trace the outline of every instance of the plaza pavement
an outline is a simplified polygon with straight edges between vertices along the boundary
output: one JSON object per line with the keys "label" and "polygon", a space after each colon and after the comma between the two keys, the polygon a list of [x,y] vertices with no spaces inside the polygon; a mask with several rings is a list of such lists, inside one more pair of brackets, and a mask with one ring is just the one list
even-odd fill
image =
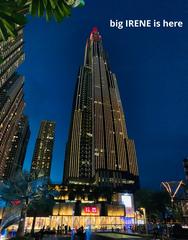
{"label": "plaza pavement", "polygon": [[[124,234],[112,233],[95,233],[93,234],[92,234],[91,238],[87,240],[114,240],[118,239],[127,240],[127,239],[134,240],[143,240],[150,239],[145,237],[143,238],[139,236],[128,235]],[[43,240],[71,240],[71,237],[69,236],[45,236],[44,235]],[[77,238],[74,239],[77,240]]]}

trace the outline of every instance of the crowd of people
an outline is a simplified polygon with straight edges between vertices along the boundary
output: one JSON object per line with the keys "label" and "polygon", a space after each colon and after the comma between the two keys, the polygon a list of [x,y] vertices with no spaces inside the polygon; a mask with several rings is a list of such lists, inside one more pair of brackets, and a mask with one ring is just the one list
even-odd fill
{"label": "crowd of people", "polygon": [[90,236],[91,231],[88,226],[87,230],[86,228],[85,230],[83,226],[82,226],[79,228],[71,229],[71,227],[66,225],[59,226],[59,224],[56,230],[55,228],[51,229],[49,228],[51,227],[46,227],[44,226],[40,231],[35,234],[35,240],[39,240],[43,239],[43,236],[46,235],[50,235],[54,234],[59,235],[68,235],[72,237],[71,239],[84,240],[89,239],[89,234]]}
{"label": "crowd of people", "polygon": [[[183,233],[183,229],[180,225],[176,224],[168,224],[161,222],[151,222],[146,225],[133,225],[135,224],[128,225],[124,225],[123,229],[118,227],[119,226],[112,226],[111,231],[111,232],[115,232],[132,234],[136,233],[137,234],[150,234],[151,237],[152,235],[152,239],[169,239],[170,236],[178,236],[178,234]],[[90,239],[91,233],[91,226],[88,226],[85,228],[82,226],[78,228],[71,229],[71,227],[67,225],[61,225],[63,226],[58,225],[57,228],[50,229],[50,227],[46,227],[44,226],[40,231],[35,234],[35,240],[42,240],[44,235],[52,234],[61,235],[67,235],[71,236],[71,239],[84,240]],[[109,225],[108,228],[103,226],[99,229],[95,229],[95,232],[101,231],[104,232],[109,232]],[[188,238],[188,229],[184,233]]]}

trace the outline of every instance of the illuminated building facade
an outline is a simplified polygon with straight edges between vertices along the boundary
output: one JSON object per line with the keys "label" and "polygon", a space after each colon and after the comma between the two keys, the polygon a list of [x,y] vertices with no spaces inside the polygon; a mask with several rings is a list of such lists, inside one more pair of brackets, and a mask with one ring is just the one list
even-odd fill
{"label": "illuminated building facade", "polygon": [[0,179],[6,179],[10,177],[18,167],[22,167],[29,135],[29,126],[27,121],[23,114],[25,104],[23,99],[24,95],[23,91],[24,77],[16,73],[17,69],[24,60],[23,43],[23,29],[18,29],[17,35],[14,40],[11,36],[7,41],[0,41],[0,55],[1,59],[0,66]]}
{"label": "illuminated building facade", "polygon": [[185,176],[186,181],[188,181],[188,158],[186,158],[183,160],[183,164]]}
{"label": "illuminated building facade", "polygon": [[111,71],[103,48],[102,39],[97,29],[95,27],[86,43],[84,65],[80,68],[78,76],[73,105],[72,120],[66,152],[64,172],[64,184],[82,184],[128,190],[135,189],[138,187],[138,171],[136,155],[134,141],[128,138],[124,114],[119,92],[116,77]]}
{"label": "illuminated building facade", "polygon": [[42,121],[41,124],[38,136],[36,142],[33,157],[31,168],[31,173],[30,171],[31,176],[33,179],[37,178],[38,171],[42,171],[45,177],[50,177],[50,173],[52,157],[53,149],[55,134],[55,122],[49,121]]}
{"label": "illuminated building facade", "polygon": [[15,172],[19,169],[22,169],[24,162],[27,146],[29,140],[30,134],[30,130],[28,120],[26,116],[22,116],[18,122],[16,126],[14,135],[12,139],[12,142],[8,157],[7,158],[5,166],[6,166],[4,172],[4,178],[7,179],[11,176],[13,176]]}
{"label": "illuminated building facade", "polygon": [[[55,205],[52,212],[45,212],[42,216],[38,214],[36,221],[35,230],[40,229],[44,226],[49,226],[57,229],[57,226],[70,226],[76,229],[82,226],[86,227],[90,226],[92,230],[101,229],[116,229],[123,230],[125,225],[130,227],[130,224],[136,224],[140,221],[143,225],[143,217],[135,214],[134,202],[132,193],[139,187],[138,171],[134,141],[129,139],[126,128],[125,118],[115,75],[110,70],[103,47],[101,37],[96,27],[91,33],[90,37],[87,41],[85,51],[84,66],[80,67],[74,98],[71,124],[67,146],[64,170],[64,183],[60,185],[49,185],[50,188],[59,192],[59,195],[55,199]],[[28,217],[26,223],[26,228],[31,230],[33,217],[32,212]],[[35,162],[34,169],[42,169],[42,165],[37,166]]]}
{"label": "illuminated building facade", "polygon": [[[57,191],[60,188],[64,188],[65,196],[59,196],[56,198],[56,203],[52,210],[44,213],[46,214],[36,216],[35,230],[39,230],[44,226],[49,226],[53,229],[57,229],[57,225],[62,227],[66,225],[77,229],[82,226],[85,228],[87,228],[89,224],[92,230],[92,231],[101,229],[112,230],[112,228],[121,230],[125,230],[124,229],[125,224],[127,229],[134,224],[144,224],[144,216],[141,214],[136,214],[134,207],[133,198],[133,194],[116,194],[113,199],[111,203],[106,203],[106,200],[101,198],[100,201],[96,202],[88,199],[83,200],[79,199],[80,203],[78,205],[78,201],[69,201],[66,192],[68,190],[67,187],[59,186],[54,186]],[[33,216],[32,214],[29,214],[26,221],[26,226],[28,230],[32,228]]]}

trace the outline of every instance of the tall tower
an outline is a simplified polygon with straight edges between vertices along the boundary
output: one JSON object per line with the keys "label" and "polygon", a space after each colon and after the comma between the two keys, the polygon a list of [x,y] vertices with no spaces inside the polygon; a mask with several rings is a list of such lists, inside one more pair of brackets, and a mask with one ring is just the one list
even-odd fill
{"label": "tall tower", "polygon": [[[25,104],[23,99],[24,95],[23,90],[24,80],[23,76],[16,73],[17,69],[24,60],[23,43],[23,30],[20,28],[18,28],[18,32],[15,38],[10,37],[7,41],[0,41],[0,54],[2,61],[0,64],[0,179],[9,178],[14,171],[18,166],[21,167],[20,162],[23,166],[23,161],[25,149],[27,145],[28,139],[28,131],[22,131],[21,123],[22,122],[24,117],[23,113]],[[25,122],[25,127],[28,128],[28,123]]]}
{"label": "tall tower", "polygon": [[30,130],[28,120],[26,116],[22,116],[17,123],[15,129],[14,135],[12,139],[12,142],[11,147],[9,151],[9,154],[6,161],[4,172],[4,178],[7,179],[15,174],[18,169],[22,169],[23,167],[26,150],[30,135]]}
{"label": "tall tower", "polygon": [[188,158],[186,158],[183,160],[183,164],[185,176],[186,181],[188,181]]}
{"label": "tall tower", "polygon": [[55,122],[49,121],[42,121],[41,124],[38,136],[36,141],[35,146],[32,163],[31,168],[31,173],[30,171],[31,176],[33,179],[37,178],[37,175],[42,169],[44,176],[49,177],[50,177],[50,173],[52,157],[53,149],[55,134]]}
{"label": "tall tower", "polygon": [[117,83],[116,76],[110,70],[103,47],[102,40],[97,28],[93,28],[90,37],[87,41],[85,51],[84,65],[80,67],[77,82],[73,104],[72,119],[66,153],[64,172],[64,181],[68,184],[92,184],[96,186],[107,186],[124,189],[135,189],[138,185],[138,171],[136,155],[134,141],[128,138],[124,114]]}

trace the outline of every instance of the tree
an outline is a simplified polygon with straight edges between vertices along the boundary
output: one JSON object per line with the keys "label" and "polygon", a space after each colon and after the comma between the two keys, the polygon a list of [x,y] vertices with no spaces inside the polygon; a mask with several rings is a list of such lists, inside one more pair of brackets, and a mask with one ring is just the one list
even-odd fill
{"label": "tree", "polygon": [[44,213],[44,212],[49,215],[50,215],[51,212],[53,208],[54,204],[54,199],[51,197],[46,198],[44,195],[43,197],[41,197],[38,201],[34,200],[31,205],[30,205],[28,210],[29,212],[33,217],[32,227],[31,231],[31,235],[35,234],[34,233],[34,229],[37,215],[43,215]]}
{"label": "tree", "polygon": [[141,189],[137,191],[135,195],[135,205],[137,209],[142,207],[146,209],[147,216],[150,220],[163,219],[165,218],[165,215],[167,207],[170,206],[170,199],[167,193],[162,191],[153,191],[145,189]]}
{"label": "tree", "polygon": [[70,16],[71,12],[71,9],[75,7],[80,7],[85,5],[84,0],[0,0],[0,40],[7,40],[9,36],[13,36],[13,38],[16,34],[16,30],[18,26],[23,26],[26,22],[26,14],[28,13],[32,15],[33,16],[37,16],[41,17],[45,15],[48,21],[52,18],[54,18],[58,22],[62,21],[65,17]]}
{"label": "tree", "polygon": [[26,19],[23,13],[21,13],[21,11],[22,7],[18,4],[17,4],[15,0],[8,0],[10,1],[4,0],[0,0],[0,40],[7,40],[9,36],[13,36],[13,38],[16,34],[16,26],[19,25],[23,26],[26,22]]}
{"label": "tree", "polygon": [[[18,170],[18,172],[12,177],[9,180],[0,182],[0,198],[6,202],[6,206],[10,208],[15,206],[16,205],[20,207],[20,214],[19,218],[15,213],[15,219],[11,216],[10,222],[19,220],[19,224],[17,232],[17,237],[21,237],[24,235],[24,231],[25,221],[29,207],[30,207],[35,204],[43,199],[49,199],[50,197],[55,195],[55,191],[49,191],[48,188],[48,179],[39,174],[38,173],[38,177],[36,180],[32,180],[30,177],[29,173]],[[9,224],[9,219],[3,219],[1,225],[2,229],[8,226]]]}

